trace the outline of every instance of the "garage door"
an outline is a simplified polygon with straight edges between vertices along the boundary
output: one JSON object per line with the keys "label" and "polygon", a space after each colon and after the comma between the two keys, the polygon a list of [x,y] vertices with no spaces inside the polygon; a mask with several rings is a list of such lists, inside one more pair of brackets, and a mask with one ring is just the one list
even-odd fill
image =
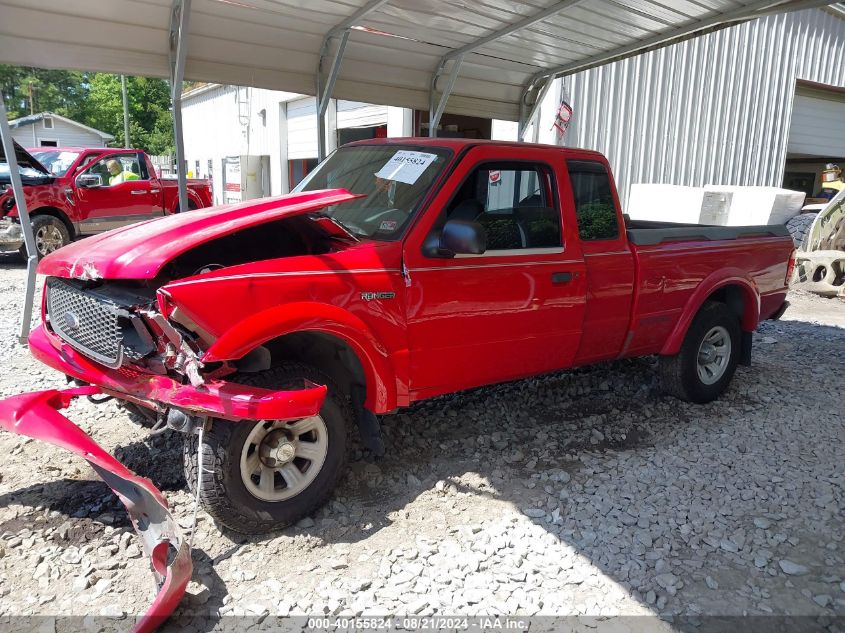
{"label": "garage door", "polygon": [[314,97],[305,97],[287,103],[288,160],[317,158],[317,126],[316,101]]}
{"label": "garage door", "polygon": [[788,146],[788,153],[803,155],[839,157],[845,156],[845,93],[829,90],[821,90],[804,87],[799,87],[796,93],[792,115]]}

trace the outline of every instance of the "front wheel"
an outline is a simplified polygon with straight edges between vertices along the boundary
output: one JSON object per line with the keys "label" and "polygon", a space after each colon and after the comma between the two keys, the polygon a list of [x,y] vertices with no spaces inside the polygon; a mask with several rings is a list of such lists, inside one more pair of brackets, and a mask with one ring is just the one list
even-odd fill
{"label": "front wheel", "polygon": [[[71,240],[70,233],[64,223],[58,218],[48,215],[37,215],[31,218],[31,223],[37,255],[39,260],[54,251],[68,244]],[[23,258],[27,260],[28,255],[25,243],[20,248],[20,253]]]}
{"label": "front wheel", "polygon": [[722,302],[706,302],[691,323],[678,355],[660,357],[660,371],[662,387],[665,392],[682,400],[697,403],[705,403],[714,400],[726,390],[735,372],[739,359],[741,343],[741,331],[738,317]]}
{"label": "front wheel", "polygon": [[[345,399],[331,380],[313,367],[297,363],[289,363],[259,374],[243,376],[240,382],[271,389],[297,388],[304,379],[328,386],[328,395],[318,415],[294,421],[269,420],[232,422],[214,419],[203,435],[203,469],[200,499],[205,510],[220,523],[238,532],[256,534],[284,528],[311,513],[327,501],[346,469],[349,430],[352,423],[352,415]],[[189,435],[184,445],[184,463],[186,480],[192,493],[197,483],[199,436]]]}

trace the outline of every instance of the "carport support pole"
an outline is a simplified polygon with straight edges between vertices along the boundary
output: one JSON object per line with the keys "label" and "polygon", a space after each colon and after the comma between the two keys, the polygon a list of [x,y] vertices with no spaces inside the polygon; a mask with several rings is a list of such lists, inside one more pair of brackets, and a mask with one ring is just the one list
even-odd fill
{"label": "carport support pole", "polygon": [[[343,31],[325,85],[321,87],[321,68],[318,67],[316,84],[318,143],[318,160],[323,161],[326,156],[326,114],[329,104],[339,73],[349,36],[349,29]],[[320,66],[324,56],[328,51],[328,47],[331,37],[329,36],[326,41],[320,59]]]}
{"label": "carport support pole", "polygon": [[549,76],[544,83],[538,92],[535,101],[527,113],[523,112],[528,108],[524,101],[530,93],[530,89],[524,93],[522,101],[521,113],[518,128],[518,134],[517,141],[524,141],[524,136],[528,128],[533,122],[536,130],[539,123],[538,116],[542,104],[554,81],[554,76]]}
{"label": "carport support pole", "polygon": [[[461,54],[454,58],[452,67],[445,87],[438,104],[435,109],[430,111],[429,124],[429,137],[437,137],[437,128],[444,112],[449,98],[451,94],[458,76],[464,56],[465,55]],[[432,83],[432,107],[437,78],[442,70],[442,65],[435,74]]]}
{"label": "carport support pole", "polygon": [[182,116],[182,86],[184,78],[184,70],[187,52],[187,39],[191,0],[175,0],[171,16],[170,47],[171,81],[171,95],[178,182],[179,204],[179,211],[187,211],[189,206],[187,190],[186,163],[185,159]]}
{"label": "carport support pole", "polygon": [[19,337],[19,342],[25,345],[29,334],[34,300],[36,277],[36,269],[38,260],[35,245],[35,241],[23,189],[13,140],[8,123],[7,114],[2,94],[0,92],[0,132],[9,170],[15,201],[27,251],[27,276],[25,290],[25,298]]}
{"label": "carport support pole", "polygon": [[126,76],[122,74],[121,77],[121,88],[123,109],[124,129],[124,148],[128,149],[131,148],[129,126],[129,120],[128,99],[126,81]]}

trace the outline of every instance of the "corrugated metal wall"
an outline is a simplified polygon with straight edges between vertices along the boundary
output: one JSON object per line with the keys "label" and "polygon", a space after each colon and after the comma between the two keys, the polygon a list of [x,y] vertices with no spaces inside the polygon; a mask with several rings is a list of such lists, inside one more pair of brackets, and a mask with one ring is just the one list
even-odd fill
{"label": "corrugated metal wall", "polygon": [[[822,9],[767,17],[563,79],[563,94],[574,107],[574,115],[564,138],[565,145],[596,149],[608,156],[614,171],[624,205],[632,183],[668,183],[686,185],[723,184],[780,186],[783,173],[796,79],[845,87],[845,20]],[[544,108],[542,126],[549,126],[554,114]]]}

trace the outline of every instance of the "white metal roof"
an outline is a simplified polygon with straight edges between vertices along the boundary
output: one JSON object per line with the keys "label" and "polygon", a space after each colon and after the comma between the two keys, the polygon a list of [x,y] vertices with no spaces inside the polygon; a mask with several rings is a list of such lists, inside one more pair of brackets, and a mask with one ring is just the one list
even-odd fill
{"label": "white metal roof", "polygon": [[[449,112],[515,120],[526,88],[537,83],[550,71],[562,73],[576,71],[704,30],[763,14],[827,4],[813,0],[368,0],[191,0],[185,79],[260,87],[309,94],[315,93],[315,73],[325,36],[337,25],[353,26],[333,96],[344,99],[425,109],[430,107],[432,77],[439,66],[448,74],[453,58],[464,52],[459,78],[446,107]],[[56,4],[29,0],[0,0],[0,62],[5,63],[167,77],[171,71],[168,57],[172,8],[170,0],[76,0]],[[343,23],[370,6],[370,13]],[[444,75],[436,85],[439,92],[447,82]]]}

